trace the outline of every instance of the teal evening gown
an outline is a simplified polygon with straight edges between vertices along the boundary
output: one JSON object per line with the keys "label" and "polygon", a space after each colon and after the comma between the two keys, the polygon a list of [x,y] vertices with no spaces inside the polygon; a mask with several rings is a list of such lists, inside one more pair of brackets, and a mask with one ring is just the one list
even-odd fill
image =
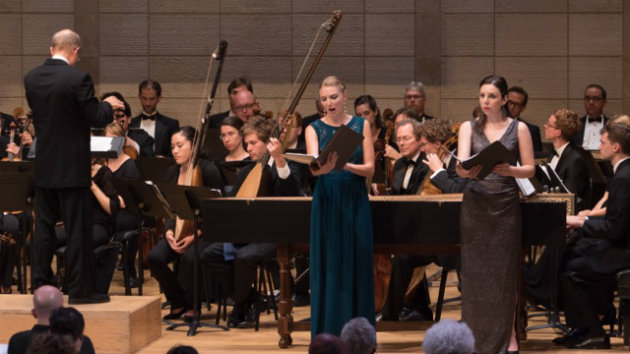
{"label": "teal evening gown", "polygon": [[[318,176],[312,199],[310,234],[310,259],[311,317],[311,334],[328,333],[339,335],[344,324],[354,317],[365,317],[374,325],[375,317],[373,268],[373,241],[371,211],[364,178],[348,171],[342,170]],[[320,151],[326,146],[338,128],[317,120],[311,124],[317,134]],[[363,135],[364,119],[354,116],[346,126]],[[361,145],[353,154],[349,163],[363,164],[363,150]]]}

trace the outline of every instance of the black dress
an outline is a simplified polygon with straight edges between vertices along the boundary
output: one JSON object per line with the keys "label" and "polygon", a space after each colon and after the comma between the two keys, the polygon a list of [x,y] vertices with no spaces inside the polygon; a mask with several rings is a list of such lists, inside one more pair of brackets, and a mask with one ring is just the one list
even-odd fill
{"label": "black dress", "polygon": [[[460,219],[461,230],[462,294],[462,319],[471,328],[475,338],[476,352],[488,354],[505,352],[510,340],[511,332],[514,327],[514,316],[516,308],[519,257],[521,246],[521,212],[518,188],[514,178],[490,173],[485,179],[471,181],[464,190]],[[518,155],[518,121],[513,120],[499,141],[509,150]],[[479,133],[476,128],[477,122],[472,120],[472,148],[471,155],[477,153],[490,144],[484,133]]]}

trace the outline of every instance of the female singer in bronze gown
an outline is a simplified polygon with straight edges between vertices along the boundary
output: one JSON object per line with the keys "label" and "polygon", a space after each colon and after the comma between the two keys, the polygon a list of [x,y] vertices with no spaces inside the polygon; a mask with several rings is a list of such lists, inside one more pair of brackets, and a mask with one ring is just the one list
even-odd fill
{"label": "female singer in bronze gown", "polygon": [[506,116],[507,86],[505,79],[499,76],[488,76],[480,82],[479,103],[484,114],[478,119],[465,122],[460,128],[458,150],[460,159],[465,159],[479,152],[493,142],[499,141],[519,158],[521,166],[511,166],[506,163],[495,166],[491,173],[481,181],[475,179],[480,170],[480,165],[465,171],[459,164],[456,172],[462,177],[474,179],[464,190],[460,219],[461,228],[462,296],[462,318],[472,329],[476,342],[476,351],[485,354],[519,352],[514,330],[518,280],[518,268],[521,246],[521,215],[519,193],[515,178],[528,178],[534,175],[533,147],[529,130],[525,124]]}
{"label": "female singer in bronze gown", "polygon": [[[175,237],[175,220],[165,220],[165,236],[153,248],[149,253],[147,261],[150,269],[164,291],[166,297],[171,303],[171,310],[163,319],[176,319],[185,314],[184,320],[192,319],[193,313],[193,280],[194,249],[193,241],[203,242],[202,238],[195,238],[192,234],[183,236],[179,242]],[[188,163],[192,156],[192,143],[196,133],[195,129],[189,126],[185,126],[172,135],[171,142],[171,150],[176,163],[167,170],[165,180],[170,183],[179,184],[184,184],[184,177],[187,172]],[[217,168],[214,164],[200,158],[197,163],[201,170],[203,185],[206,187],[223,189],[223,180]],[[177,275],[167,264],[179,258]],[[200,252],[204,247],[203,243],[199,246]]]}

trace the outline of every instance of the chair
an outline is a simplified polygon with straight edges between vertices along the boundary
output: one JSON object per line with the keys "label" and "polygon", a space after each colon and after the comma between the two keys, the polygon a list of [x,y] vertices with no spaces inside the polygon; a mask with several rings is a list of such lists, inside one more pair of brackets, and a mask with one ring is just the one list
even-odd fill
{"label": "chair", "polygon": [[[128,250],[129,242],[134,240],[134,238],[138,237],[138,229],[133,230],[125,231],[118,232],[114,234],[113,239],[120,243],[121,247],[123,270],[123,275],[125,291],[125,295],[127,296],[131,295],[130,275],[130,271],[128,268],[129,258],[130,256]],[[138,274],[138,295],[142,295],[142,274]],[[142,259],[142,251],[140,248],[138,251],[139,255],[138,256],[141,261]],[[138,273],[142,273],[141,269]]]}
{"label": "chair", "polygon": [[255,312],[255,331],[259,331],[259,320],[261,311],[266,311],[269,315],[273,309],[275,320],[278,321],[278,310],[274,292],[277,288],[272,276],[271,271],[269,267],[277,261],[273,260],[268,262],[260,264],[257,271],[258,275],[254,284],[254,289],[258,294],[257,301],[253,304]]}
{"label": "chair", "polygon": [[624,346],[630,344],[630,270],[625,270],[617,273],[617,286],[619,297],[619,324],[618,322],[619,331],[623,333],[623,340]]}

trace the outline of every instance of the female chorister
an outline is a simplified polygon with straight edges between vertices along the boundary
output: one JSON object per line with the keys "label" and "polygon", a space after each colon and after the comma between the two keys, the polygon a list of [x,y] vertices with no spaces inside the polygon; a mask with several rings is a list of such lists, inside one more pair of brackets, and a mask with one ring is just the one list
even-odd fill
{"label": "female chorister", "polygon": [[365,187],[365,178],[372,176],[374,156],[371,127],[368,122],[359,117],[347,115],[343,110],[346,101],[345,86],[337,77],[329,76],[323,80],[319,90],[320,100],[326,111],[326,116],[312,123],[306,130],[306,138],[307,154],[317,154],[325,147],[341,125],[346,125],[364,137],[362,144],[354,153],[342,171],[332,171],[338,158],[334,153],[315,169],[311,168],[311,172],[318,177],[313,195],[311,218],[310,265],[311,273],[311,331],[313,336],[323,332],[339,335],[344,323],[353,317],[362,316],[374,323],[373,274],[373,249],[371,211]]}
{"label": "female chorister", "polygon": [[220,161],[238,161],[243,160],[249,156],[243,147],[243,139],[240,130],[243,125],[243,121],[237,117],[231,116],[223,119],[220,124],[220,138],[224,146],[228,150],[228,154]]}
{"label": "female chorister", "polygon": [[[193,313],[193,270],[194,250],[193,243],[196,239],[192,234],[183,236],[178,240],[175,236],[175,220],[167,220],[165,224],[165,237],[157,243],[148,255],[148,264],[153,274],[163,289],[166,297],[171,303],[171,311],[163,319],[176,319],[185,314],[185,319],[192,319]],[[171,136],[171,150],[176,163],[167,170],[166,181],[170,183],[184,184],[186,174],[192,154],[192,143],[196,133],[195,129],[189,126],[185,126]],[[222,177],[215,165],[200,158],[197,163],[201,171],[203,183],[205,187],[217,188],[221,189],[223,185]],[[179,277],[168,267],[168,263],[179,258],[178,273]]]}
{"label": "female chorister", "polygon": [[[521,217],[519,191],[514,178],[532,177],[534,173],[534,163],[532,141],[527,126],[523,123],[506,116],[507,84],[504,78],[499,76],[488,76],[480,82],[479,103],[483,113],[480,118],[463,123],[459,131],[458,154],[461,160],[479,152],[493,142],[498,141],[520,158],[521,166],[512,166],[505,163],[495,166],[490,174],[482,180],[474,180],[465,187],[460,217],[462,244],[461,252],[462,272],[462,319],[472,328],[476,341],[476,352],[489,353],[519,352],[514,328],[517,293],[518,269],[521,241]],[[480,165],[465,171],[459,164],[456,171],[462,177],[475,179],[480,170]]]}

